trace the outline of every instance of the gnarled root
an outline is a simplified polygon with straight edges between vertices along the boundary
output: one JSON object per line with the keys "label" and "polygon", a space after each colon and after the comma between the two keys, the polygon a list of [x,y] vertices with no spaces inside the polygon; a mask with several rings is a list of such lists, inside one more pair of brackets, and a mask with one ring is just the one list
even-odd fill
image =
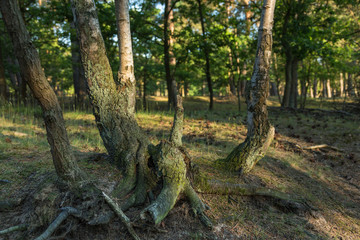
{"label": "gnarled root", "polygon": [[26,230],[28,226],[27,224],[19,224],[21,225],[14,226],[0,231],[0,235],[7,234],[15,231],[19,231]]}
{"label": "gnarled root", "polygon": [[295,196],[272,189],[261,187],[252,186],[218,181],[219,180],[208,180],[207,183],[206,190],[197,189],[197,191],[201,193],[216,194],[230,195],[251,196],[259,196],[271,198],[275,200],[275,204],[281,208],[295,213],[316,211],[317,209],[309,204],[306,200]]}
{"label": "gnarled root", "polygon": [[184,155],[180,149],[171,142],[163,141],[158,146],[158,151],[157,155],[153,156],[153,159],[158,176],[162,178],[162,182],[163,186],[162,190],[155,201],[142,211],[141,218],[146,219],[149,215],[152,221],[156,224],[160,223],[174,206],[180,194],[184,194],[189,200],[194,212],[202,221],[205,225],[209,227],[211,226],[211,222],[204,213],[206,207],[205,205],[196,194],[187,178],[187,167],[184,159]]}

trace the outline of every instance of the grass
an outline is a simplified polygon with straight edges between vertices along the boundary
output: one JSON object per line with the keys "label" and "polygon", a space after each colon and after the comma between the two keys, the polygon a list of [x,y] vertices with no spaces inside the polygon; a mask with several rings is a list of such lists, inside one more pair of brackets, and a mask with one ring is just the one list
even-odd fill
{"label": "grass", "polygon": [[[360,196],[359,158],[360,130],[358,116],[349,116],[302,112],[284,111],[275,108],[270,110],[269,117],[276,130],[276,137],[266,156],[249,175],[241,178],[233,173],[218,169],[214,163],[218,158],[224,158],[238,144],[246,138],[245,111],[238,113],[236,102],[230,99],[216,99],[215,111],[207,112],[208,100],[202,97],[185,99],[184,144],[203,173],[211,178],[224,180],[235,183],[244,183],[268,187],[306,198],[319,209],[319,216],[301,216],[283,211],[267,200],[254,198],[233,196],[236,202],[229,200],[228,196],[202,195],[205,202],[213,208],[208,215],[218,223],[213,231],[221,237],[226,231],[242,239],[360,239]],[[15,195],[31,176],[54,171],[41,115],[41,110],[36,108],[2,105],[0,117],[0,179],[11,181],[11,184],[1,184],[0,199],[5,199]],[[108,161],[94,159],[94,153],[106,153],[91,112],[65,111],[64,116],[70,140],[81,167],[93,176],[117,182],[120,178],[120,172],[112,167]],[[148,134],[152,142],[156,144],[162,139],[168,138],[174,114],[164,110],[166,106],[166,98],[152,97],[147,100],[151,111],[139,111],[136,116],[140,125]],[[345,152],[336,152],[325,148],[312,151],[300,151],[293,145],[310,146],[324,143],[334,146]],[[334,100],[310,100],[308,106],[319,108],[320,103],[324,109],[330,109]],[[189,239],[203,239],[203,234],[198,232],[189,234]],[[270,106],[279,106],[276,97],[268,101]],[[246,109],[242,102],[242,109]]]}

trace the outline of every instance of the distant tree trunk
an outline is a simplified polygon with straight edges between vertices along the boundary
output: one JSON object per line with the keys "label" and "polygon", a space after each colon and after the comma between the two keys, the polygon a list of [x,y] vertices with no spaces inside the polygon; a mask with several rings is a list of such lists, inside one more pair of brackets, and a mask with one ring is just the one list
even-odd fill
{"label": "distant tree trunk", "polygon": [[[233,73],[233,59],[231,47],[229,47],[228,50],[229,67],[228,72],[228,80],[230,92],[233,96],[237,95],[237,93],[235,85],[235,81]],[[231,1],[224,3],[226,4],[226,8],[227,16],[225,23],[227,26],[227,28],[229,28],[228,24],[229,22],[229,18],[231,15],[231,7],[232,1]]]}
{"label": "distant tree trunk", "polygon": [[332,98],[332,92],[329,78],[326,82],[327,96],[328,98]]}
{"label": "distant tree trunk", "polygon": [[203,41],[201,45],[202,47],[202,52],[203,50],[205,56],[206,64],[205,70],[207,83],[210,96],[210,99],[209,110],[213,110],[214,106],[213,99],[213,90],[211,77],[210,68],[210,60],[209,45],[208,47],[205,25],[205,20],[203,14],[202,8],[202,4],[201,0],[197,0],[198,4],[199,14],[202,31],[202,35]]}
{"label": "distant tree trunk", "polygon": [[166,80],[168,93],[168,108],[172,107],[175,108],[177,99],[177,85],[175,80],[174,75],[171,71],[171,66],[176,66],[176,58],[171,50],[173,41],[172,36],[174,29],[174,23],[172,22],[173,18],[172,1],[170,0],[165,0],[164,24],[164,63],[166,76]]}
{"label": "distant tree trunk", "polygon": [[313,88],[314,98],[318,98],[318,91],[317,86],[318,84],[317,79],[315,76],[313,84]]}
{"label": "distant tree trunk", "polygon": [[266,101],[269,91],[269,74],[272,46],[272,29],[275,4],[276,0],[265,0],[263,6],[258,36],[257,50],[252,78],[248,83],[246,92],[247,110],[247,125],[248,131],[246,140],[231,152],[225,161],[230,169],[238,169],[240,172],[245,173],[249,172],[259,160],[263,158],[270,144],[274,137],[275,130],[268,120],[268,114],[266,106]]}
{"label": "distant tree trunk", "polygon": [[278,96],[277,86],[275,82],[270,82],[270,96]]}
{"label": "distant tree trunk", "polygon": [[347,84],[347,88],[348,96],[350,97],[354,97],[355,95],[355,90],[354,86],[353,81],[352,73],[348,73]]}
{"label": "distant tree trunk", "polygon": [[60,106],[56,96],[53,90],[49,84],[42,69],[39,56],[37,51],[31,40],[30,36],[26,29],[18,4],[16,0],[2,0],[0,3],[1,12],[6,26],[13,43],[16,56],[19,62],[21,73],[24,78],[27,82],[35,97],[41,105],[43,112],[43,116],[47,133],[47,138],[51,148],[54,166],[59,177],[64,180],[70,182],[76,182],[83,179],[84,175],[78,167],[69,142]]}
{"label": "distant tree trunk", "polygon": [[86,82],[85,75],[81,60],[80,54],[79,43],[78,39],[76,35],[76,31],[74,23],[72,21],[71,26],[70,34],[71,44],[72,64],[73,74],[73,81],[75,93],[75,102],[76,108],[80,108],[80,109],[84,107],[84,103],[86,99]]}
{"label": "distant tree trunk", "polygon": [[5,71],[4,64],[2,56],[2,42],[0,38],[0,100],[6,100],[8,99],[7,92],[7,86],[5,76]]}
{"label": "distant tree trunk", "polygon": [[340,97],[344,97],[344,82],[343,73],[340,73]]}
{"label": "distant tree trunk", "polygon": [[146,70],[144,70],[143,77],[143,110],[146,111],[147,109],[147,104],[146,95],[147,97],[146,91],[147,85],[146,87],[147,83],[147,76],[148,78]]}
{"label": "distant tree trunk", "polygon": [[291,81],[292,81],[291,85],[290,100],[289,105],[288,107],[297,109],[298,86],[298,60],[295,58],[294,58],[291,65]]}
{"label": "distant tree trunk", "polygon": [[292,85],[292,70],[291,72],[292,67],[291,62],[292,62],[292,58],[290,54],[288,53],[286,54],[285,69],[285,87],[283,99],[282,103],[282,107],[289,107],[290,105],[290,100]]}

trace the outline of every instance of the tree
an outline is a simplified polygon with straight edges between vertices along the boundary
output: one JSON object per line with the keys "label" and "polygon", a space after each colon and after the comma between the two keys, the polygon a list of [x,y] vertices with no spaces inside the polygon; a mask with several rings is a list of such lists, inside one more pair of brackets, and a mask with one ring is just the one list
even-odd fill
{"label": "tree", "polygon": [[32,43],[29,33],[27,31],[16,0],[1,1],[0,6],[4,21],[13,43],[15,54],[19,62],[21,73],[31,90],[34,96],[38,101],[41,106],[47,133],[47,138],[51,148],[51,153],[53,158],[53,162],[58,176],[66,182],[73,183],[80,181],[84,179],[84,175],[77,165],[68,138],[62,114],[62,111],[56,96],[53,90],[49,84],[41,67],[39,55],[35,47]]}
{"label": "tree", "polygon": [[166,81],[168,93],[168,109],[171,106],[175,108],[177,105],[177,86],[174,74],[171,70],[175,67],[176,63],[176,59],[172,50],[174,29],[173,16],[173,10],[175,3],[176,5],[177,0],[173,4],[171,0],[165,0],[164,23],[164,64],[166,76]]}
{"label": "tree", "polygon": [[[155,200],[140,213],[140,219],[158,224],[164,219],[175,204],[180,195],[186,196],[194,212],[206,226],[211,226],[211,222],[205,215],[206,206],[199,197],[193,187],[192,180],[190,157],[182,145],[182,136],[184,112],[181,97],[178,97],[174,120],[169,140],[163,140],[156,146],[152,145],[149,139],[140,128],[135,118],[135,82],[130,29],[129,0],[115,0],[118,31],[120,65],[117,78],[113,76],[109,61],[107,57],[94,2],[90,0],[74,0],[72,4],[87,84],[87,89],[98,129],[111,159],[123,172],[123,181],[114,190],[113,195],[119,197],[131,194],[121,205],[121,209],[105,194],[100,191],[78,167],[71,151],[65,128],[61,110],[54,92],[46,80],[40,64],[39,56],[25,28],[16,0],[3,0],[0,5],[1,10],[15,47],[15,51],[20,60],[21,71],[28,80],[28,84],[43,109],[48,138],[52,151],[54,164],[59,177],[70,184],[70,189],[77,194],[72,203],[77,205],[78,209],[67,207],[38,239],[46,239],[69,214],[95,224],[110,222],[110,217],[98,216],[98,212],[94,211],[90,214],[80,214],[92,208],[101,209],[99,197],[103,198],[120,217],[134,238],[138,239],[129,220],[122,211],[132,206],[144,203],[148,193],[155,189],[162,188]],[[272,38],[271,31],[275,0],[265,0],[259,34],[256,62],[252,79],[248,87],[248,123],[249,131],[247,144],[253,148],[243,148],[244,152],[249,150],[252,155],[247,155],[253,162],[246,161],[252,167],[268,146],[274,133],[274,129],[268,121],[265,101],[267,96]],[[273,192],[235,186],[235,190],[247,195],[271,196]],[[275,197],[287,200],[288,197],[277,193]],[[222,188],[221,192],[227,192],[229,188]],[[78,202],[87,199],[85,205]],[[82,199],[79,195],[84,195]]]}
{"label": "tree", "polygon": [[209,97],[210,99],[209,110],[213,110],[214,106],[213,95],[213,85],[211,77],[210,66],[210,56],[209,47],[207,41],[207,33],[205,27],[205,21],[203,13],[203,7],[202,0],[197,0],[199,12],[199,16],[201,25],[202,33],[202,39],[201,48],[204,54],[206,62],[205,68],[206,78],[208,86],[210,96]]}
{"label": "tree", "polygon": [[5,76],[4,63],[2,53],[2,39],[0,39],[0,100],[7,100],[7,86]]}
{"label": "tree", "polygon": [[266,106],[266,101],[269,91],[269,71],[271,62],[272,42],[272,30],[275,4],[276,0],[268,0],[264,2],[258,36],[257,50],[253,73],[250,82],[248,82],[246,87],[247,117],[247,126],[248,130],[246,140],[233,150],[229,155],[225,161],[226,165],[231,169],[238,170],[242,173],[248,173],[265,154],[274,137],[275,130],[268,120],[268,114]]}

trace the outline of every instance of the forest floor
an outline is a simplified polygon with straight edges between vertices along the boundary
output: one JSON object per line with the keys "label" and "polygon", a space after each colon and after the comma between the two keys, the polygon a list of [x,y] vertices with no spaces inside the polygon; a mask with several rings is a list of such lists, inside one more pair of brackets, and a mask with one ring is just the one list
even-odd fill
{"label": "forest floor", "polygon": [[[193,217],[186,201],[180,201],[161,224],[156,228],[149,227],[134,228],[142,239],[349,239],[360,240],[360,113],[347,114],[341,111],[333,111],[333,106],[343,103],[330,100],[310,100],[308,106],[318,110],[286,110],[280,108],[276,98],[269,100],[269,117],[276,130],[275,139],[266,155],[248,175],[240,176],[217,167],[215,161],[226,157],[234,147],[246,138],[246,109],[243,102],[240,114],[236,102],[229,99],[216,99],[214,112],[209,112],[207,99],[202,97],[185,98],[184,144],[202,173],[211,178],[230,182],[270,188],[304,198],[318,210],[310,213],[297,213],[283,209],[270,200],[263,197],[244,197],[232,195],[201,194],[202,199],[212,208],[207,213],[214,223],[212,231],[202,226],[199,220]],[[46,206],[52,206],[58,197],[54,185],[48,184],[44,187],[38,187],[44,182],[53,179],[55,175],[40,109],[7,106],[1,106],[0,121],[0,202],[10,199],[18,203],[18,207],[12,211],[0,210],[0,230],[26,222],[30,218],[29,211],[38,217],[40,227],[33,230],[5,235],[0,235],[0,239],[27,239],[32,238],[43,231],[59,212],[47,210]],[[105,188],[110,189],[121,179],[120,172],[112,167],[107,158],[91,112],[65,111],[65,117],[68,133],[80,166],[96,179],[103,182]],[[166,99],[162,97],[150,97],[148,103],[149,112],[137,112],[137,120],[155,144],[168,137],[173,119],[172,113],[163,111],[166,105]],[[75,224],[75,219],[69,218],[54,235],[64,239],[131,239],[120,221],[114,220],[110,225],[93,227],[83,224]],[[139,211],[136,207],[126,212],[132,219]],[[303,148],[324,144],[335,148],[324,147],[307,150]],[[66,238],[61,236],[66,231]]]}

